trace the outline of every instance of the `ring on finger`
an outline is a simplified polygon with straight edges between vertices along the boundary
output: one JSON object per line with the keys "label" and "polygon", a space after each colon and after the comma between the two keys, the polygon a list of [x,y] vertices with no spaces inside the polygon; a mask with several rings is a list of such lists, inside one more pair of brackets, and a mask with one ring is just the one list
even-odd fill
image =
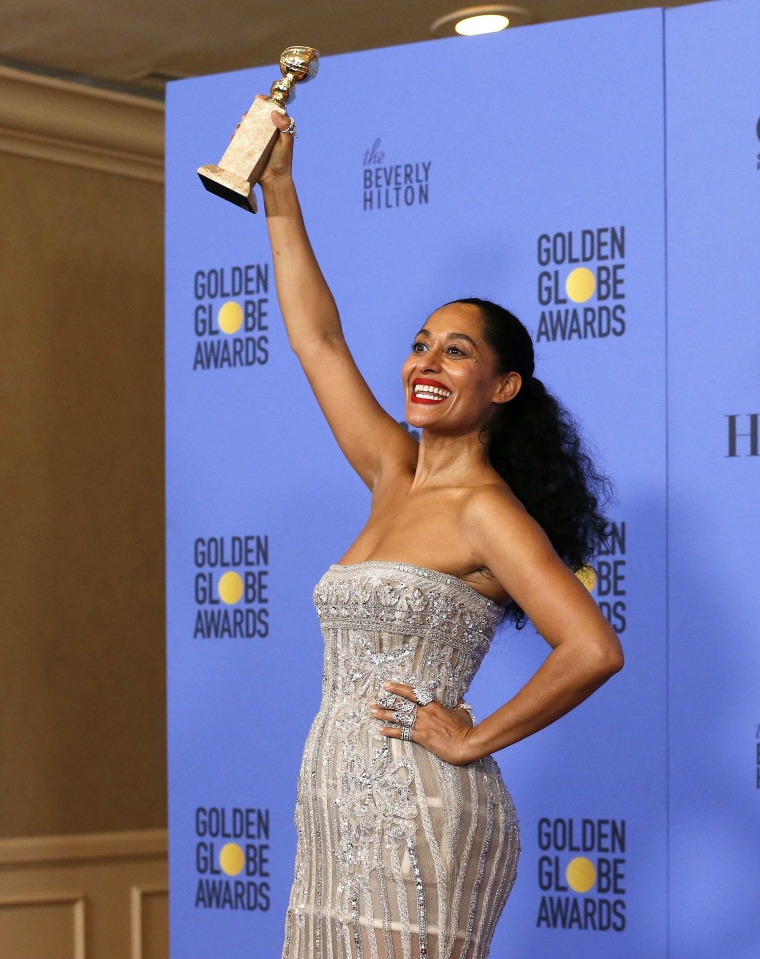
{"label": "ring on finger", "polygon": [[416,703],[420,706],[425,706],[434,700],[434,695],[430,686],[412,686],[412,692]]}
{"label": "ring on finger", "polygon": [[414,708],[411,710],[396,710],[396,723],[401,726],[409,729],[413,728],[416,721],[416,704],[412,704]]}
{"label": "ring on finger", "polygon": [[398,714],[410,714],[415,712],[417,707],[417,703],[413,701],[404,699],[400,703],[399,705],[394,707],[394,711]]}
{"label": "ring on finger", "polygon": [[290,134],[295,138],[297,137],[296,124],[295,120],[291,117],[289,120],[289,125],[282,132]]}
{"label": "ring on finger", "polygon": [[401,740],[405,742],[412,742],[412,728],[409,726],[402,726],[401,733]]}

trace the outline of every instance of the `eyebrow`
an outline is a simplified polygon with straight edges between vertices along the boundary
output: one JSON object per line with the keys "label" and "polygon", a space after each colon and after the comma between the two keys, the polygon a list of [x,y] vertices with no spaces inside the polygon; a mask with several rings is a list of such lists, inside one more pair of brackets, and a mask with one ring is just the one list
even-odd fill
{"label": "eyebrow", "polygon": [[[464,340],[470,343],[475,348],[477,348],[477,343],[469,336],[467,334],[455,332],[452,332],[446,335],[446,340]],[[419,331],[417,335],[429,338],[431,335],[430,331],[424,328]]]}

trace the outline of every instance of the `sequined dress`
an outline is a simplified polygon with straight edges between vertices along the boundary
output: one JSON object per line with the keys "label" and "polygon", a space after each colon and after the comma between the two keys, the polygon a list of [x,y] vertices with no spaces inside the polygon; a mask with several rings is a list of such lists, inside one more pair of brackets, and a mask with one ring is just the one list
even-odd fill
{"label": "sequined dress", "polygon": [[485,959],[497,921],[513,885],[519,849],[518,828],[514,806],[491,755],[465,766],[451,766],[418,744],[384,737],[377,731],[386,724],[370,716],[369,705],[381,695],[384,680],[430,685],[438,701],[451,708],[466,693],[503,615],[502,608],[451,575],[399,562],[370,561],[349,566],[332,565],[313,592],[325,643],[322,704],[308,735],[299,776],[295,817],[298,838],[294,879],[286,917],[284,959]]}

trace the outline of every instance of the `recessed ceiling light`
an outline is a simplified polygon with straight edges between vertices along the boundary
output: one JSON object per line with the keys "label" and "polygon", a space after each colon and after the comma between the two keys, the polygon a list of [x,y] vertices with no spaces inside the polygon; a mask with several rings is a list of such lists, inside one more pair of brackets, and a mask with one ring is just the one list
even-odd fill
{"label": "recessed ceiling light", "polygon": [[510,21],[507,16],[500,14],[479,14],[459,20],[455,25],[455,32],[461,35],[468,36],[501,31],[510,25]]}
{"label": "recessed ceiling light", "polygon": [[529,22],[530,16],[526,9],[518,6],[499,4],[484,5],[461,9],[437,19],[430,27],[434,36],[473,35],[503,30],[508,26],[519,26]]}

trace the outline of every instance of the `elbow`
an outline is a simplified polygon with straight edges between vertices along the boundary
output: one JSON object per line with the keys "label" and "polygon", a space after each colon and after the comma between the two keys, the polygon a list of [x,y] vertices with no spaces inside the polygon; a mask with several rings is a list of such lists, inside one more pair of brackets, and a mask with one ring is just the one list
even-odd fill
{"label": "elbow", "polygon": [[593,675],[597,685],[601,685],[622,669],[624,665],[624,657],[622,648],[616,636],[609,641],[596,645],[590,658],[589,667],[590,671]]}
{"label": "elbow", "polygon": [[622,648],[619,648],[615,655],[611,659],[611,668],[609,674],[610,677],[622,670],[625,662],[625,660]]}
{"label": "elbow", "polygon": [[599,658],[600,662],[599,664],[603,682],[607,680],[617,673],[621,671],[624,665],[624,656],[621,644],[616,638],[615,642],[607,645],[600,652]]}

